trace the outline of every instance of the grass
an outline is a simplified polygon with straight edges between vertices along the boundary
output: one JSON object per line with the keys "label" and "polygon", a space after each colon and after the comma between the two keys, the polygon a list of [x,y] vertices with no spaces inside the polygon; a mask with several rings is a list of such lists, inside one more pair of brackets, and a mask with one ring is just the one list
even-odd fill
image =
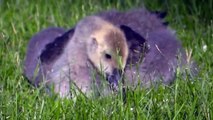
{"label": "grass", "polygon": [[[101,2],[97,0],[88,0],[87,3],[77,0],[64,0],[56,1],[40,0],[34,1],[14,0],[0,0],[0,119],[213,119],[213,64],[212,60],[213,52],[213,46],[212,42],[213,38],[213,9],[211,0],[195,0],[195,2],[189,2],[182,0],[173,1],[161,0],[155,0],[151,2],[147,0],[140,2],[141,0],[130,1],[130,0],[125,1],[120,0],[116,1],[110,0],[105,0]],[[125,10],[145,6],[151,10],[164,10],[168,11],[168,16],[166,19],[170,22],[170,26],[177,31],[177,34],[185,48],[193,50],[192,55],[200,68],[199,74],[196,78],[192,79],[188,77],[184,78],[178,74],[175,83],[170,86],[159,86],[158,88],[144,89],[137,89],[134,91],[128,91],[126,104],[123,103],[121,95],[110,96],[105,98],[87,99],[80,95],[76,100],[67,100],[55,99],[57,96],[47,96],[42,90],[33,88],[22,75],[23,62],[27,44],[31,36],[42,29],[51,26],[58,26],[66,28],[71,28],[84,16],[92,14],[98,11],[115,8],[121,10]],[[206,50],[202,47],[207,46]]]}

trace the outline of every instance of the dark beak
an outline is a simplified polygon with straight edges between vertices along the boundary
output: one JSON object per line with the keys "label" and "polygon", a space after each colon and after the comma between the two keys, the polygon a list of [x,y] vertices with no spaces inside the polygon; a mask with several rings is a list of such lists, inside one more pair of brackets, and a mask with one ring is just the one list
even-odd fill
{"label": "dark beak", "polygon": [[107,74],[107,79],[110,85],[110,86],[113,91],[118,91],[119,87],[118,85],[120,84],[118,84],[122,77],[122,70],[116,69],[114,69],[112,74],[111,75]]}

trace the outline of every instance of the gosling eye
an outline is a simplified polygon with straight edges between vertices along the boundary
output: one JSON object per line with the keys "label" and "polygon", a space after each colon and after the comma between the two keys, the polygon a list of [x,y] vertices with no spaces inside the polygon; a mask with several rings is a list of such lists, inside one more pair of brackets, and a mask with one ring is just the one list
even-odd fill
{"label": "gosling eye", "polygon": [[106,53],[105,56],[106,59],[110,60],[112,57],[111,55]]}

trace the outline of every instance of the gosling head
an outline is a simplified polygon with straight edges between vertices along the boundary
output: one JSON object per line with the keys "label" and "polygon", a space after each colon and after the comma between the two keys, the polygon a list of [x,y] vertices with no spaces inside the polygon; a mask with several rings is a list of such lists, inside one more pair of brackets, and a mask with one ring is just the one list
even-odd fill
{"label": "gosling head", "polygon": [[81,21],[77,26],[77,28],[80,28],[80,32],[81,34],[82,40],[86,40],[87,54],[89,59],[92,63],[97,69],[100,72],[105,74],[107,79],[114,89],[116,89],[118,85],[118,82],[121,78],[122,71],[124,70],[126,63],[128,55],[128,47],[126,41],[126,39],[122,31],[118,28],[114,26],[110,23],[98,17],[92,16],[90,16]]}

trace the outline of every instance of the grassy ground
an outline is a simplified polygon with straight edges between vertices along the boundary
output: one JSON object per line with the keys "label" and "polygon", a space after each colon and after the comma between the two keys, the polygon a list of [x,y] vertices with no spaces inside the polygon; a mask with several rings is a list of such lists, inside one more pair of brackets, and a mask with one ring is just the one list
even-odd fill
{"label": "grassy ground", "polygon": [[[212,60],[213,52],[213,18],[212,1],[196,0],[193,2],[189,2],[182,0],[173,1],[161,0],[155,0],[151,2],[147,0],[140,2],[142,0],[137,0],[133,1],[129,0],[125,1],[119,0],[116,2],[112,0],[104,0],[100,3],[99,0],[89,0],[85,3],[78,0],[63,0],[51,2],[47,0],[15,0],[0,0],[0,119],[213,119],[213,64]],[[80,96],[77,101],[71,100],[65,100],[55,99],[55,96],[50,97],[42,91],[31,86],[22,75],[22,70],[24,57],[28,41],[33,34],[38,31],[49,26],[59,26],[67,28],[71,27],[80,19],[84,16],[89,15],[95,12],[108,9],[116,8],[120,10],[124,10],[144,6],[151,10],[167,10],[169,15],[166,19],[170,22],[171,27],[177,31],[178,36],[181,40],[185,48],[189,50],[193,50],[192,56],[197,62],[200,68],[200,74],[194,79],[186,78],[185,80],[179,75],[173,85],[169,86],[161,86],[158,88],[145,90],[136,90],[133,92],[128,92],[126,104],[123,104],[121,95],[106,97],[107,98],[87,99]]]}

